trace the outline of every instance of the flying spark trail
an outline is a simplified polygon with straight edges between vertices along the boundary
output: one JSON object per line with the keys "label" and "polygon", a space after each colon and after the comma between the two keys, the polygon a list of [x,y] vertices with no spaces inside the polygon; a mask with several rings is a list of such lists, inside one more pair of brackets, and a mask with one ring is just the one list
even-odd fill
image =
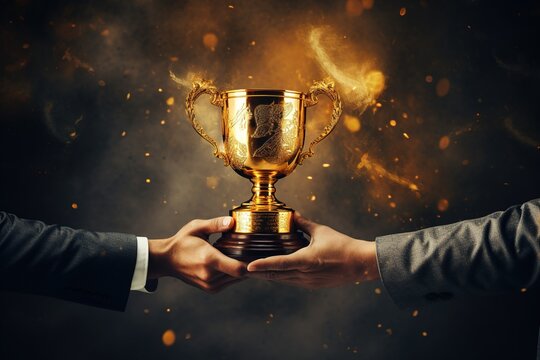
{"label": "flying spark trail", "polygon": [[361,67],[355,74],[347,73],[341,70],[339,66],[331,59],[321,41],[323,29],[317,28],[311,31],[309,38],[310,45],[320,66],[338,83],[344,88],[344,94],[358,109],[360,113],[364,111],[368,105],[372,103],[375,99],[383,90],[385,81],[383,73],[375,70],[367,71]]}

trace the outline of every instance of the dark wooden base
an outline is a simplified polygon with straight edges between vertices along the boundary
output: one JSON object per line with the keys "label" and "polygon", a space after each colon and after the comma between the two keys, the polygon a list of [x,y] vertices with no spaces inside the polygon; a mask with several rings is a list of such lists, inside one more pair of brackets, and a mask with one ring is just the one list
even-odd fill
{"label": "dark wooden base", "polygon": [[235,259],[245,262],[249,262],[261,258],[278,255],[284,255],[292,253],[303,247],[307,246],[309,243],[301,231],[281,234],[251,234],[228,232],[230,233],[223,233],[221,237],[213,245],[224,254]]}

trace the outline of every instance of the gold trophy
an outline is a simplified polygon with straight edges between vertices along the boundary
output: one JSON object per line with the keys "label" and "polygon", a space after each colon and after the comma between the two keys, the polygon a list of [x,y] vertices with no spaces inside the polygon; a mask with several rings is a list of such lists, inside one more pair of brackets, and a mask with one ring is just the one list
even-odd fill
{"label": "gold trophy", "polygon": [[[307,94],[289,90],[259,89],[241,89],[220,92],[210,81],[200,80],[193,83],[192,89],[186,98],[186,109],[187,115],[197,133],[213,146],[213,155],[223,160],[226,166],[230,165],[237,173],[251,181],[253,195],[250,200],[231,210],[230,214],[236,222],[232,231],[223,234],[214,245],[224,254],[242,261],[248,261],[268,256],[288,254],[308,245],[308,242],[300,231],[295,228],[293,220],[294,210],[276,199],[274,185],[277,180],[288,175],[307,158],[314,154],[313,147],[329,135],[337,123],[342,111],[340,95],[335,91],[333,81],[316,81]],[[210,94],[212,104],[221,108],[224,151],[220,150],[216,141],[208,135],[195,117],[194,103],[201,94]],[[311,142],[307,151],[303,151],[305,132],[306,108],[317,104],[320,93],[328,96],[334,105],[330,121],[324,128],[321,134]]]}

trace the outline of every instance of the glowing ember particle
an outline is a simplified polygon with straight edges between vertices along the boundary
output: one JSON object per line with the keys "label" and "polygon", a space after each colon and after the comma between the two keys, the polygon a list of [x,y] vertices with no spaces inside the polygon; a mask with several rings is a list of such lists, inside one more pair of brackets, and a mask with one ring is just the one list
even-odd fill
{"label": "glowing ember particle", "polygon": [[121,136],[124,137],[128,134],[127,133],[126,131],[122,131]]}
{"label": "glowing ember particle", "polygon": [[393,119],[389,121],[390,126],[395,127],[397,125],[397,121]]}
{"label": "glowing ember particle", "polygon": [[310,200],[311,201],[315,201],[316,199],[316,195],[311,195]]}
{"label": "glowing ember particle", "polygon": [[359,119],[356,117],[345,114],[344,117],[344,125],[347,129],[349,132],[354,133],[360,131],[361,127],[361,123]]}
{"label": "glowing ember particle", "polygon": [[410,315],[413,317],[417,317],[419,313],[419,311],[417,310],[413,310],[412,314]]}
{"label": "glowing ember particle", "polygon": [[147,315],[151,312],[150,311],[148,308],[145,308],[143,311],[144,314]]}
{"label": "glowing ember particle", "polygon": [[151,183],[151,179],[150,178],[146,178],[145,181],[147,184]]}
{"label": "glowing ember particle", "polygon": [[447,211],[449,206],[449,202],[447,199],[443,198],[439,200],[437,204],[437,209],[441,212]]}
{"label": "glowing ember particle", "polygon": [[444,136],[440,138],[439,143],[439,149],[444,150],[448,147],[450,143],[450,139],[449,136]]}
{"label": "glowing ember particle", "polygon": [[190,340],[192,337],[191,333],[186,333],[184,337],[185,340]]}
{"label": "glowing ember particle", "polygon": [[376,295],[380,295],[382,292],[380,288],[375,288],[374,291]]}
{"label": "glowing ember particle", "polygon": [[377,323],[377,328],[382,328],[382,324],[380,322],[378,325]]}
{"label": "glowing ember particle", "polygon": [[98,84],[100,87],[104,87],[106,86],[106,82],[104,80],[100,80],[99,79]]}
{"label": "glowing ember particle", "polygon": [[74,209],[78,209],[78,204],[74,202],[71,204],[71,208]]}
{"label": "glowing ember particle", "polygon": [[382,106],[383,105],[379,102],[377,102],[375,106],[378,108],[381,108]]}
{"label": "glowing ember particle", "polygon": [[231,4],[229,5],[228,6],[229,9],[234,9],[234,5]]}
{"label": "glowing ember particle", "polygon": [[396,208],[397,206],[398,205],[394,202],[390,202],[389,205],[391,208]]}
{"label": "glowing ember particle", "polygon": [[219,184],[220,179],[216,176],[208,176],[210,177],[206,177],[206,186],[209,188],[213,190],[216,189]]}
{"label": "glowing ember particle", "polygon": [[253,79],[253,76],[252,75],[248,75],[248,79]]}
{"label": "glowing ember particle", "polygon": [[433,78],[432,75],[426,75],[425,77],[425,81],[428,83],[432,83],[433,82]]}
{"label": "glowing ember particle", "polygon": [[410,184],[409,187],[409,189],[413,191],[417,191],[419,190],[418,186],[414,184]]}
{"label": "glowing ember particle", "polygon": [[212,33],[206,33],[203,37],[203,42],[204,46],[210,50],[210,51],[214,52],[219,41],[219,40],[216,34]]}
{"label": "glowing ember particle", "polygon": [[437,96],[442,97],[446,96],[449,92],[450,88],[450,82],[447,78],[443,78],[439,80],[436,85],[436,92]]}
{"label": "glowing ember particle", "polygon": [[162,341],[164,345],[168,347],[172,346],[175,342],[176,340],[176,336],[174,331],[170,329],[169,329],[165,331],[162,336]]}
{"label": "glowing ember particle", "polygon": [[365,10],[366,9],[372,9],[374,4],[374,0],[362,0],[362,4]]}
{"label": "glowing ember particle", "polygon": [[166,121],[165,120],[161,120],[160,123],[160,125],[165,125],[166,123]]}
{"label": "glowing ember particle", "polygon": [[311,176],[307,176],[308,181],[309,180],[312,180],[314,178]]}
{"label": "glowing ember particle", "polygon": [[26,43],[25,42],[22,46],[23,49],[28,49],[30,46],[30,44]]}
{"label": "glowing ember particle", "polygon": [[422,331],[421,334],[423,337],[427,337],[428,335],[427,331]]}
{"label": "glowing ember particle", "polygon": [[370,92],[375,96],[381,93],[384,88],[385,84],[385,79],[383,73],[379,71],[371,71],[366,75],[365,82],[367,87]]}
{"label": "glowing ember particle", "polygon": [[408,115],[405,111],[403,114],[402,112],[402,116],[405,120],[406,119],[408,118]]}
{"label": "glowing ember particle", "polygon": [[345,9],[348,16],[358,16],[362,14],[364,9],[363,2],[362,0],[347,0]]}
{"label": "glowing ember particle", "polygon": [[163,89],[162,88],[158,88],[157,91],[161,93],[162,91],[163,93]]}
{"label": "glowing ember particle", "polygon": [[330,165],[329,163],[323,163],[322,166],[323,168],[327,168],[331,166]]}
{"label": "glowing ember particle", "polygon": [[254,40],[253,39],[250,43],[251,46],[255,46],[256,45],[256,41]]}
{"label": "glowing ember particle", "polygon": [[144,155],[146,157],[150,157],[151,153],[150,155],[150,152],[145,152]]}
{"label": "glowing ember particle", "polygon": [[131,93],[129,91],[126,95],[126,100],[130,100],[131,97]]}
{"label": "glowing ember particle", "polygon": [[168,59],[172,62],[176,62],[180,59],[176,56],[172,56]]}
{"label": "glowing ember particle", "polygon": [[389,328],[385,330],[388,335],[391,336],[393,333],[392,329],[390,328]]}
{"label": "glowing ember particle", "polygon": [[175,101],[174,97],[170,97],[166,100],[166,104],[169,106],[173,106]]}
{"label": "glowing ember particle", "polygon": [[108,29],[103,29],[105,30],[101,31],[100,35],[104,37],[106,37],[110,35],[110,30]]}
{"label": "glowing ember particle", "polygon": [[405,16],[407,12],[407,9],[405,7],[401,7],[403,8],[400,8],[399,12],[400,16]]}
{"label": "glowing ember particle", "polygon": [[527,288],[521,288],[520,291],[521,293],[525,293],[527,290]]}
{"label": "glowing ember particle", "polygon": [[404,131],[403,136],[404,138],[409,139],[410,139],[410,136],[406,133]]}

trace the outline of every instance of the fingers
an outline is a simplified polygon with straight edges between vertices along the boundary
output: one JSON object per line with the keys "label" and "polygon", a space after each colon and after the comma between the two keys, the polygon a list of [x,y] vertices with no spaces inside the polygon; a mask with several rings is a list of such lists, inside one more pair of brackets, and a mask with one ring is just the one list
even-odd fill
{"label": "fingers", "polygon": [[216,249],[212,249],[214,250],[213,255],[213,267],[217,270],[221,272],[229,275],[236,278],[244,276],[247,271],[247,267],[246,264],[234,259],[224,255]]}
{"label": "fingers", "polygon": [[198,288],[206,292],[210,293],[214,293],[218,292],[231,285],[238,282],[245,280],[245,278],[236,278],[225,275],[216,277],[210,281],[204,281],[200,279],[195,278],[189,279],[181,279],[188,284]]}
{"label": "fingers", "polygon": [[306,251],[306,248],[303,248],[289,255],[284,255],[274,256],[266,258],[256,260],[248,264],[247,269],[249,272],[260,271],[283,271],[304,269],[308,264],[307,259],[304,255]]}
{"label": "fingers", "polygon": [[204,219],[206,220],[197,219],[193,220],[186,225],[188,232],[191,234],[204,237],[213,233],[221,232],[225,232],[231,229],[234,223],[233,217],[228,216],[227,216],[210,219]]}
{"label": "fingers", "polygon": [[297,212],[295,212],[294,216],[294,220],[299,229],[311,236],[315,229],[315,228],[320,225],[304,217]]}

